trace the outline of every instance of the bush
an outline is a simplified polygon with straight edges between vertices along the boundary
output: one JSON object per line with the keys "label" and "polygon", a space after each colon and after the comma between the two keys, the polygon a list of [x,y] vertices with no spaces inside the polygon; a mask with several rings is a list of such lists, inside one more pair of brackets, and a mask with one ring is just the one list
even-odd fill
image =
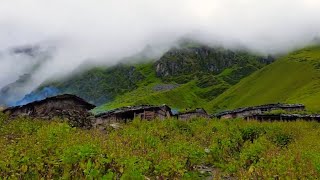
{"label": "bush", "polygon": [[[86,130],[71,128],[68,124],[57,121],[45,121],[20,118],[3,123],[0,130],[0,178],[7,179],[94,179],[201,179],[215,175],[215,178],[224,178],[235,177],[241,179],[265,179],[276,178],[313,179],[320,176],[319,160],[320,144],[319,140],[320,126],[315,122],[287,122],[260,123],[252,121],[234,120],[216,120],[194,119],[190,121],[180,121],[172,119],[165,120],[145,121],[136,120],[123,126],[117,130],[111,130],[106,133],[95,130]],[[206,167],[214,172],[203,172],[197,167]]]}
{"label": "bush", "polygon": [[292,132],[289,132],[282,128],[273,128],[275,129],[271,129],[267,135],[270,141],[274,143],[278,146],[282,148],[287,146],[294,141],[294,136]]}
{"label": "bush", "polygon": [[264,138],[260,138],[252,143],[247,141],[241,151],[240,156],[240,166],[244,168],[249,168],[252,164],[256,164],[260,159],[263,155],[263,154],[268,148],[268,143],[266,139]]}
{"label": "bush", "polygon": [[254,140],[258,139],[261,135],[265,134],[265,130],[262,128],[257,126],[249,125],[248,126],[241,129],[240,130],[242,135],[242,139],[245,141],[251,141],[252,144]]}

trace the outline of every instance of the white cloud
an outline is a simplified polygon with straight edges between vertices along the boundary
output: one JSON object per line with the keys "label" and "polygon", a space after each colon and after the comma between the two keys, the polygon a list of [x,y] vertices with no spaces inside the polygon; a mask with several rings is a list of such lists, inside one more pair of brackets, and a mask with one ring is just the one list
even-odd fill
{"label": "white cloud", "polygon": [[[286,51],[296,47],[303,46],[319,33],[320,25],[320,4],[318,0],[194,0],[53,0],[0,0],[0,49],[4,49],[18,45],[48,42],[58,44],[57,50],[53,60],[44,65],[38,72],[39,82],[47,78],[68,72],[88,58],[103,57],[106,63],[111,63],[120,58],[135,53],[144,48],[146,44],[169,44],[178,38],[187,34],[191,34],[207,41],[220,42],[225,45],[243,44],[254,50],[270,53]],[[11,79],[24,69],[25,63],[19,63],[16,59],[0,58],[1,71],[0,76],[0,87],[7,83],[6,79]]]}

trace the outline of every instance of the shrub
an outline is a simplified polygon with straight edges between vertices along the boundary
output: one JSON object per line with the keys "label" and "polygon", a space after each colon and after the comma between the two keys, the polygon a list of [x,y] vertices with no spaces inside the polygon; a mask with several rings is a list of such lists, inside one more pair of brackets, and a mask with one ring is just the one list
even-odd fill
{"label": "shrub", "polygon": [[276,130],[272,130],[269,135],[268,133],[269,140],[276,144],[278,146],[284,148],[282,147],[287,147],[290,143],[294,141],[294,137],[292,133],[284,131],[283,129],[278,129]]}
{"label": "shrub", "polygon": [[262,128],[257,126],[249,125],[240,129],[242,135],[242,139],[245,141],[251,141],[252,144],[254,140],[259,138],[261,135],[265,134],[265,130]]}
{"label": "shrub", "polygon": [[[319,160],[320,144],[319,140],[320,126],[315,122],[286,122],[260,123],[252,121],[248,122],[239,119],[235,120],[216,120],[194,119],[190,121],[181,121],[170,119],[166,120],[144,121],[136,120],[131,123],[122,125],[122,128],[104,133],[97,130],[87,130],[72,128],[67,124],[59,121],[48,121],[19,118],[4,123],[0,130],[0,177],[4,179],[101,179],[201,179],[215,175],[215,178],[264,179],[276,178],[303,179],[314,179],[320,176]],[[202,174],[198,167],[207,167],[213,171]]]}
{"label": "shrub", "polygon": [[258,139],[252,143],[247,141],[241,151],[240,156],[240,163],[241,167],[245,168],[249,168],[252,164],[256,164],[260,159],[263,155],[263,154],[268,148],[268,143],[266,139],[264,138],[260,138]]}

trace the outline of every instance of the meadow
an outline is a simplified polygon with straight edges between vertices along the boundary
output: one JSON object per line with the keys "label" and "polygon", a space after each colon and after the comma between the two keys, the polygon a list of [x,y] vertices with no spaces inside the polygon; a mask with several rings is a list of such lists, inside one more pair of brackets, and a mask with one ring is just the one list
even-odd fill
{"label": "meadow", "polygon": [[186,179],[227,178],[246,179],[250,178],[267,179],[283,178],[288,179],[314,179],[320,176],[320,124],[316,122],[267,122],[245,121],[241,119],[227,120],[217,120],[195,119],[188,121],[180,121],[173,119],[149,121],[142,121],[137,119],[116,130],[110,127],[103,131],[73,128],[61,120],[46,121],[23,118],[8,120],[6,115],[0,114],[0,179],[134,179]]}
{"label": "meadow", "polygon": [[314,46],[302,49],[289,54],[278,59],[274,62],[255,72],[224,92],[205,106],[206,110],[211,111],[218,109],[232,109],[242,107],[258,105],[270,103],[301,103],[305,105],[308,111],[315,113],[319,113],[320,105],[317,100],[319,99],[320,95],[319,89],[320,85],[320,46]]}

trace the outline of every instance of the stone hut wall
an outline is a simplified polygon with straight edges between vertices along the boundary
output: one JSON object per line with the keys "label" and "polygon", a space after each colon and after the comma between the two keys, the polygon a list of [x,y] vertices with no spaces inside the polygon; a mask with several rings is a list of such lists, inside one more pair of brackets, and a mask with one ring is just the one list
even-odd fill
{"label": "stone hut wall", "polygon": [[229,113],[231,114],[226,114],[221,116],[220,118],[223,119],[229,119],[236,118],[236,114],[233,114]]}
{"label": "stone hut wall", "polygon": [[190,113],[178,114],[178,119],[181,120],[187,120],[195,118],[210,118],[209,115],[205,114],[206,113],[192,112],[194,113]]}
{"label": "stone hut wall", "polygon": [[11,109],[5,112],[12,118],[19,116],[27,116],[32,118],[51,119],[57,118],[66,119],[71,126],[78,127],[90,128],[92,125],[93,115],[82,105],[81,105],[72,99],[62,99],[58,100],[50,100],[39,103],[30,104],[17,108]]}
{"label": "stone hut wall", "polygon": [[246,117],[253,114],[260,114],[267,111],[263,111],[260,109],[252,109],[254,110],[250,110],[237,113],[235,115],[236,118],[241,118]]}
{"label": "stone hut wall", "polygon": [[177,114],[177,119],[184,120],[186,120],[194,118],[209,118],[207,119],[211,118],[203,108],[196,108],[196,109],[182,113]]}
{"label": "stone hut wall", "polygon": [[223,119],[238,118],[244,118],[250,116],[254,114],[262,114],[266,112],[269,112],[273,110],[277,110],[294,111],[302,111],[306,108],[302,105],[298,105],[282,104],[268,104],[270,105],[265,105],[253,107],[250,107],[239,109],[232,111],[228,111],[224,113],[223,112],[221,116],[217,116]]}
{"label": "stone hut wall", "polygon": [[162,120],[170,117],[171,115],[169,111],[166,108],[162,107],[157,107],[155,108],[151,108],[135,110],[124,110],[120,112],[107,114],[106,115],[98,116],[95,121],[93,125],[93,126],[97,128],[99,127],[103,127],[109,124],[116,123],[126,123],[133,120],[135,118],[139,118],[143,120],[149,120],[158,119]]}

